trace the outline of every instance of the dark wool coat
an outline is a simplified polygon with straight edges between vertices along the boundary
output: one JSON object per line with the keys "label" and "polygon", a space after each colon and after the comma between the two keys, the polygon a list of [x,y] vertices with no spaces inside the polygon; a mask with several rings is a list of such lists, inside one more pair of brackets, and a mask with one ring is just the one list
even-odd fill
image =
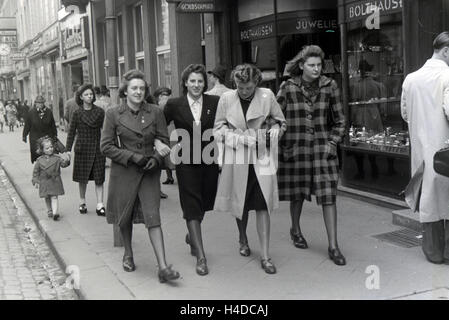
{"label": "dark wool coat", "polygon": [[340,92],[335,81],[323,76],[319,80],[319,94],[313,98],[304,88],[299,77],[294,79],[289,79],[281,85],[277,98],[287,121],[287,131],[281,140],[278,179],[280,201],[287,201],[298,200],[302,197],[310,202],[312,193],[316,195],[317,203],[330,205],[336,203],[339,165],[335,146],[329,142],[333,141],[336,145],[341,142],[345,131],[345,118],[340,98]]}
{"label": "dark wool coat", "polygon": [[[168,145],[168,135],[166,122],[162,111],[154,105],[144,104],[137,118],[131,113],[127,104],[111,108],[107,110],[101,141],[101,152],[112,160],[110,175],[107,205],[107,220],[109,224],[121,225],[127,222],[131,215],[134,223],[145,223],[146,228],[160,226],[160,168],[146,173],[130,160],[133,156],[141,159],[145,157],[154,157],[161,166],[164,160],[154,149],[154,142],[156,138]],[[134,210],[138,197],[140,201],[140,210]]]}
{"label": "dark wool coat", "polygon": [[86,184],[90,180],[94,180],[97,185],[103,184],[105,180],[105,156],[101,153],[100,148],[101,131],[105,115],[104,109],[94,106],[88,111],[81,108],[74,112],[67,138],[66,148],[70,153],[76,136],[76,142],[74,150],[75,154],[74,160],[73,181]]}
{"label": "dark wool coat", "polygon": [[[182,148],[179,154],[189,163],[176,164],[176,174],[178,179],[180,200],[184,219],[189,220],[202,220],[204,213],[213,209],[217,190],[219,172],[219,168],[215,161],[211,164],[204,163],[203,150],[215,160],[217,156],[214,152],[210,153],[205,150],[206,147],[210,147],[214,140],[212,133],[219,100],[218,96],[203,95],[203,101],[201,118],[201,128],[197,127],[186,95],[173,99],[168,100],[164,113],[168,124],[173,122],[178,134],[182,131],[188,133],[190,140],[189,155],[182,153],[188,151]],[[196,141],[198,146],[201,144],[201,148],[194,148],[194,136],[201,141]],[[209,130],[210,136],[202,135]],[[197,137],[200,132],[201,137]]]}
{"label": "dark wool coat", "polygon": [[39,156],[36,152],[37,150],[37,140],[42,137],[47,136],[53,137],[57,137],[57,130],[52,112],[51,110],[47,109],[46,110],[42,120],[39,116],[37,109],[34,106],[28,113],[25,118],[25,123],[23,131],[23,137],[25,140],[29,134],[29,140],[31,156],[31,162],[34,163]]}
{"label": "dark wool coat", "polygon": [[34,168],[32,181],[33,185],[37,183],[39,184],[39,197],[44,198],[51,196],[55,196],[64,195],[64,190],[62,181],[61,176],[61,167],[64,168],[69,166],[70,162],[67,160],[65,160],[56,155],[49,156],[43,155],[37,159]]}

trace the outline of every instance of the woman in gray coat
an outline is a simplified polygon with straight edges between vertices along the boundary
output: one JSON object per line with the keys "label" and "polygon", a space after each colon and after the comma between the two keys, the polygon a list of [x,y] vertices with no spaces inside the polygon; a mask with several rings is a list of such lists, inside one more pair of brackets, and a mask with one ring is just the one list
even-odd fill
{"label": "woman in gray coat", "polygon": [[149,232],[149,236],[159,265],[159,279],[161,283],[179,278],[179,273],[173,270],[166,264],[164,243],[160,217],[160,180],[161,172],[160,168],[164,160],[154,149],[154,141],[157,139],[168,145],[168,134],[165,118],[161,110],[155,106],[146,103],[145,99],[149,92],[149,87],[144,74],[136,70],[132,70],[125,74],[119,93],[120,97],[126,99],[126,103],[107,111],[101,141],[101,151],[112,160],[107,205],[107,223],[119,225],[125,248],[125,253],[123,259],[123,269],[129,273],[135,270],[132,246],[132,237],[133,223],[144,223]]}

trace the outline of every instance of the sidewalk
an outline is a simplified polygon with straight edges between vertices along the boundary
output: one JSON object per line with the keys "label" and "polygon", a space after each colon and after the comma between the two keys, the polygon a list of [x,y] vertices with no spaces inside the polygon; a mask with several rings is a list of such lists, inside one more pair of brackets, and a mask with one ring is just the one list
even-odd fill
{"label": "sidewalk", "polygon": [[[344,197],[338,198],[339,226],[339,245],[349,264],[338,268],[327,256],[327,240],[321,210],[315,203],[305,203],[302,221],[302,229],[311,249],[301,250],[292,246],[289,234],[290,222],[288,203],[282,203],[280,209],[271,216],[271,254],[279,272],[275,275],[266,275],[260,267],[258,241],[255,216],[251,213],[248,228],[248,235],[252,254],[248,259],[238,255],[238,234],[234,219],[230,215],[212,213],[206,216],[203,226],[203,235],[210,274],[204,278],[195,274],[195,261],[184,242],[186,230],[178,200],[177,184],[161,187],[170,198],[161,201],[161,211],[168,263],[181,273],[181,279],[173,284],[160,284],[157,278],[157,265],[146,229],[141,224],[135,227],[133,243],[136,272],[125,273],[121,266],[123,248],[113,248],[112,226],[95,214],[95,192],[92,182],[88,187],[88,215],[79,215],[78,210],[78,186],[71,181],[72,167],[63,170],[63,178],[66,195],[60,198],[61,221],[56,223],[47,218],[44,201],[39,199],[37,190],[31,185],[32,167],[30,162],[29,145],[21,142],[21,132],[0,134],[0,160],[6,172],[34,216],[63,267],[76,264],[81,270],[80,296],[85,299],[112,299],[197,300],[233,299],[256,300],[327,299],[376,299],[415,298],[430,299],[449,296],[449,265],[433,265],[426,262],[420,247],[405,249],[377,240],[371,236],[400,229],[392,224],[392,210]],[[380,290],[368,290],[365,285],[368,275],[365,271],[373,264],[380,269]],[[60,138],[65,143],[65,134],[61,131]]]}

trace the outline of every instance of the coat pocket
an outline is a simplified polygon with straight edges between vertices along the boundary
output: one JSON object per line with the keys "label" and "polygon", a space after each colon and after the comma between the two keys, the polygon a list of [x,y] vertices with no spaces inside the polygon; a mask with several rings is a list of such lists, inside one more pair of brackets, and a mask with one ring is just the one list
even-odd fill
{"label": "coat pocket", "polygon": [[282,144],[279,149],[280,153],[280,160],[283,162],[295,162],[298,160],[301,150],[300,146],[298,145],[291,145],[285,146],[287,145],[282,146]]}

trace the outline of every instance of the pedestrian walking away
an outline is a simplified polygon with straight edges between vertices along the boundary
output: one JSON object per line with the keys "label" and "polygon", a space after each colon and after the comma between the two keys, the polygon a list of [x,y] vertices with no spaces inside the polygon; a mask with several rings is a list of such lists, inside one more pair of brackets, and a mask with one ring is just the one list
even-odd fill
{"label": "pedestrian walking away", "polygon": [[290,233],[294,246],[303,249],[309,248],[307,242],[303,236],[300,226],[300,219],[304,200],[311,201],[311,195],[315,195],[317,204],[322,206],[324,219],[329,242],[328,255],[337,265],[346,265],[346,260],[339,249],[337,239],[337,209],[336,205],[337,187],[339,176],[339,163],[337,155],[337,146],[342,140],[345,130],[345,118],[340,98],[340,92],[335,81],[322,75],[324,53],[319,46],[311,45],[303,48],[289,63],[288,71],[292,78],[281,84],[277,97],[287,120],[288,129],[280,143],[279,182],[279,195],[281,201],[290,201],[290,211],[292,223]]}
{"label": "pedestrian walking away", "polygon": [[86,84],[79,88],[76,97],[76,101],[80,108],[74,112],[70,125],[66,143],[67,152],[71,151],[76,138],[73,174],[73,181],[78,182],[79,186],[80,202],[79,211],[82,215],[87,213],[86,194],[88,181],[95,181],[95,190],[97,202],[96,212],[98,216],[105,216],[105,208],[103,203],[105,175],[105,163],[106,159],[100,150],[101,131],[105,115],[104,110],[94,105],[96,97],[92,85]]}
{"label": "pedestrian walking away", "polygon": [[216,67],[211,71],[208,71],[208,78],[210,90],[204,93],[210,95],[215,95],[220,97],[226,92],[231,91],[225,84],[227,69],[223,66],[220,65]]}
{"label": "pedestrian walking away", "polygon": [[44,198],[47,208],[47,213],[49,218],[53,218],[54,221],[58,221],[60,217],[59,210],[58,196],[64,195],[64,190],[61,175],[61,169],[70,166],[70,158],[66,155],[56,155],[55,150],[54,141],[51,137],[47,136],[38,139],[37,144],[38,147],[37,152],[40,156],[36,161],[33,172],[32,184],[39,189],[39,194],[40,198]]}
{"label": "pedestrian walking away", "polygon": [[422,188],[418,195],[407,198],[407,202],[413,209],[417,206],[423,231],[422,249],[427,260],[433,263],[449,263],[449,178],[436,173],[433,166],[433,158],[436,152],[444,147],[449,138],[449,30],[438,35],[433,42],[434,53],[421,69],[408,75],[404,81],[401,102],[402,117],[408,123],[411,142],[411,178]]}
{"label": "pedestrian walking away", "polygon": [[166,263],[164,239],[161,226],[160,207],[160,180],[161,172],[160,168],[163,163],[163,157],[154,150],[154,140],[158,139],[163,143],[168,144],[167,125],[162,111],[158,108],[145,102],[146,95],[149,94],[149,87],[144,74],[137,70],[131,70],[123,76],[123,80],[119,92],[120,98],[126,99],[126,103],[107,110],[101,142],[101,151],[112,160],[108,193],[107,212],[107,223],[119,226],[125,249],[123,260],[124,271],[131,272],[136,269],[132,247],[132,241],[133,223],[144,223],[148,231],[149,235],[159,267],[158,276],[161,283],[178,279],[180,275]]}
{"label": "pedestrian walking away", "polygon": [[68,131],[70,126],[70,123],[73,117],[74,112],[80,108],[80,107],[76,101],[76,95],[80,86],[76,83],[72,85],[73,98],[69,99],[68,99],[65,105],[64,112],[64,118],[66,131]]}
{"label": "pedestrian walking away", "polygon": [[47,108],[45,104],[45,100],[42,96],[38,96],[35,101],[34,107],[30,110],[25,118],[25,124],[23,130],[22,138],[24,143],[27,143],[27,139],[29,135],[29,139],[31,158],[31,163],[35,162],[39,156],[36,151],[38,146],[37,144],[37,140],[45,136],[51,136],[56,142],[57,136],[57,130],[53,115],[53,113]]}
{"label": "pedestrian walking away", "polygon": [[[262,72],[253,65],[245,64],[236,67],[231,75],[238,89],[223,94],[220,100],[215,121],[214,134],[217,140],[224,143],[224,157],[221,175],[214,210],[232,213],[236,218],[239,233],[240,255],[247,257],[251,253],[246,232],[250,210],[256,210],[257,229],[261,246],[261,267],[267,274],[273,274],[277,272],[276,268],[269,255],[270,225],[270,214],[279,206],[277,178],[275,165],[271,167],[270,172],[264,172],[263,157],[258,156],[261,146],[265,145],[267,134],[271,145],[277,145],[279,139],[286,130],[286,121],[272,91],[268,89],[257,87],[262,79]],[[234,163],[234,159],[243,159],[242,155],[249,155],[250,160],[243,163]],[[274,165],[275,161],[273,154],[264,154],[268,156],[269,163]],[[263,135],[263,144],[260,138],[260,132],[267,132]]]}
{"label": "pedestrian walking away", "polygon": [[[184,143],[175,145],[172,150],[172,154],[177,155],[181,152],[182,163],[176,164],[176,172],[179,188],[179,194],[183,216],[186,221],[188,232],[185,239],[191,250],[191,254],[197,258],[196,269],[197,274],[203,276],[209,273],[202,237],[201,225],[206,212],[213,210],[217,187],[219,171],[216,161],[208,161],[202,157],[204,148],[213,142],[213,136],[204,135],[205,132],[213,128],[219,97],[211,96],[203,94],[207,89],[207,74],[204,66],[199,64],[190,64],[182,73],[183,96],[168,101],[164,112],[168,125],[173,122],[178,134],[182,131],[187,132],[190,140],[187,144],[180,136],[178,142]],[[212,150],[211,160],[216,156]],[[193,146],[201,145],[200,149]]]}
{"label": "pedestrian walking away", "polygon": [[0,130],[2,134],[4,132],[3,129],[3,128],[6,121],[6,110],[2,100],[0,100]]}

